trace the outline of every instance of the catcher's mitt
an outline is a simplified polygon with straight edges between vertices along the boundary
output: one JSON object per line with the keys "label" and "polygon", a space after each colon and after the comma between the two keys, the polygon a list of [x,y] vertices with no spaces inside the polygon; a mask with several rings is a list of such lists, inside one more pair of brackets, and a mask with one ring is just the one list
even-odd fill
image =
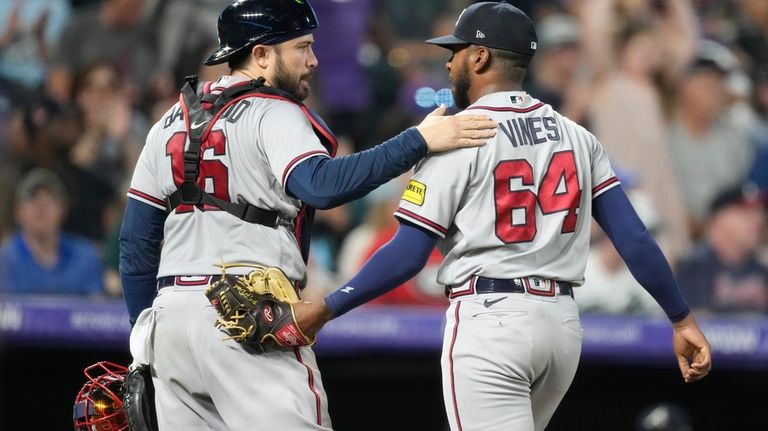
{"label": "catcher's mitt", "polygon": [[[271,342],[283,347],[310,345],[314,343],[314,338],[306,337],[295,321],[292,304],[299,302],[299,298],[291,283],[279,268],[268,268],[247,264],[227,264],[222,266],[223,277],[211,285],[206,291],[206,295],[220,316],[214,324],[237,342],[249,345],[261,351]],[[246,266],[256,268],[244,277],[224,273],[225,269],[234,266]]]}
{"label": "catcher's mitt", "polygon": [[154,400],[154,387],[149,366],[142,364],[127,373],[123,381],[122,387],[124,408],[129,431],[155,431],[159,429],[157,422],[157,418]]}

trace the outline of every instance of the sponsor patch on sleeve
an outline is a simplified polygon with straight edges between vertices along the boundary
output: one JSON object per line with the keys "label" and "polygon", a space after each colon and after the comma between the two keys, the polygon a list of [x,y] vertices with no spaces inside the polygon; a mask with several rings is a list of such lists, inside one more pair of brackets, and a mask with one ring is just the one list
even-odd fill
{"label": "sponsor patch on sleeve", "polygon": [[426,191],[426,185],[414,180],[410,180],[403,194],[402,199],[408,202],[421,206],[424,202]]}

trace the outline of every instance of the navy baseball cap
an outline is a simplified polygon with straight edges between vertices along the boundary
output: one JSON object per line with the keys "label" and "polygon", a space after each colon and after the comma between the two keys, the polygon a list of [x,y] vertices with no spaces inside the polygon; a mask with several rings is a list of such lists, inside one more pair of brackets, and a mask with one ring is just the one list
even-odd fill
{"label": "navy baseball cap", "polygon": [[457,21],[453,34],[435,38],[425,41],[428,43],[451,49],[452,46],[473,44],[533,56],[536,51],[538,42],[533,22],[524,12],[509,3],[503,2],[481,2],[472,5],[463,10]]}

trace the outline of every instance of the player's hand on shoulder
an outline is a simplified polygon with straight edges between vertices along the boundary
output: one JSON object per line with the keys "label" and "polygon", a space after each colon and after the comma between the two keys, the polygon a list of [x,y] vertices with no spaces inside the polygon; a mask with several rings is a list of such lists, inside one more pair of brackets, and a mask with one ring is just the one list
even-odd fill
{"label": "player's hand on shoulder", "polygon": [[427,143],[428,150],[431,154],[460,148],[475,147],[485,145],[489,138],[495,137],[497,124],[488,115],[461,115],[445,116],[446,107],[442,105],[431,113],[416,127]]}
{"label": "player's hand on shoulder", "polygon": [[682,375],[686,383],[694,382],[702,379],[708,374],[711,369],[712,364],[711,357],[711,348],[710,344],[696,322],[692,314],[689,314],[686,318],[678,322],[673,323],[673,342],[674,348]]}

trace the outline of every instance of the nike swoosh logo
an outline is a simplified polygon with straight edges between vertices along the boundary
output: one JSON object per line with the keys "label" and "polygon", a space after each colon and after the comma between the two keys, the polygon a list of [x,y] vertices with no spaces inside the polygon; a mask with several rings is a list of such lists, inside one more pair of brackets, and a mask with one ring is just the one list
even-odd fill
{"label": "nike swoosh logo", "polygon": [[483,304],[486,308],[489,308],[495,304],[507,298],[507,296],[503,296],[505,297],[496,298],[498,299],[492,300],[486,299]]}
{"label": "nike swoosh logo", "polygon": [[206,123],[204,120],[203,122],[197,123],[198,122],[193,123],[190,125],[191,129],[196,129],[202,126]]}

